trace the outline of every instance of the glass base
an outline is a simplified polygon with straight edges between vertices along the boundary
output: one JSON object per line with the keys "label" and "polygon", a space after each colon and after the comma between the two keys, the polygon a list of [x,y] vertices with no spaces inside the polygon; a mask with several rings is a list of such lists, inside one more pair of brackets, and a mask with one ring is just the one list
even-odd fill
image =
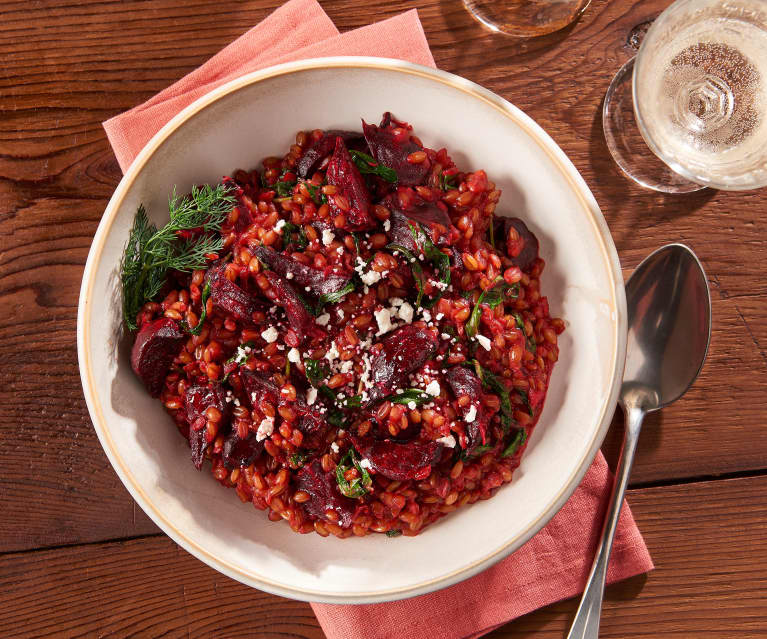
{"label": "glass base", "polygon": [[473,17],[490,30],[517,37],[535,37],[545,35],[565,28],[579,17],[589,4],[590,0],[463,0],[465,7]]}
{"label": "glass base", "polygon": [[649,149],[637,125],[634,109],[632,87],[634,62],[633,58],[622,66],[613,79],[605,95],[602,117],[603,129],[608,148],[614,160],[628,177],[643,187],[666,193],[690,193],[706,188],[679,175],[670,168]]}

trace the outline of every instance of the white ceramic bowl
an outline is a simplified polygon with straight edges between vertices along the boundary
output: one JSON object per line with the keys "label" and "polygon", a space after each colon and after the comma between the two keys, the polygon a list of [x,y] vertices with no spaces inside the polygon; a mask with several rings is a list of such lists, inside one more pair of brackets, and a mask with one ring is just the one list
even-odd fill
{"label": "white ceramic bowl", "polygon": [[[78,312],[78,355],[85,396],[95,428],[106,454],[126,487],[148,515],[183,548],[222,573],[257,588],[296,599],[342,603],[359,603],[392,600],[435,590],[467,578],[516,550],[547,523],[573,492],[599,448],[614,410],[624,361],[626,325],[624,290],[619,263],[607,226],[590,191],[566,156],[536,123],[502,98],[458,76],[399,61],[374,58],[329,58],[285,64],[253,73],[223,86],[189,106],[163,128],[142,151],[116,189],[96,233],[85,267]],[[568,322],[543,413],[514,479],[490,500],[457,510],[415,537],[386,538],[383,534],[345,540],[293,533],[284,522],[274,523],[212,478],[207,467],[200,474],[189,461],[189,448],[158,401],[150,398],[130,369],[128,340],[121,337],[118,264],[136,208],[142,201],[158,223],[167,221],[167,198],[175,184],[183,194],[194,184],[217,181],[237,168],[253,168],[266,156],[283,154],[299,129],[360,127],[360,117],[376,122],[386,109],[408,121],[429,148],[447,147],[459,167],[485,170],[503,191],[498,213],[522,216],[540,240],[540,253],[547,263],[542,283],[553,313]]]}

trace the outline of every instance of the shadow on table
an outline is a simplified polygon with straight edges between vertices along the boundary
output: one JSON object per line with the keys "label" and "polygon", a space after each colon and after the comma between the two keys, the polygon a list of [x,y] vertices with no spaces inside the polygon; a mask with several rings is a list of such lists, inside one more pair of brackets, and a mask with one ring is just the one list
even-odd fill
{"label": "shadow on table", "polygon": [[[603,131],[602,116],[603,99],[594,116],[590,132],[589,155],[592,170],[595,176],[594,185],[598,201],[609,222],[622,212],[631,211],[632,219],[622,219],[620,226],[610,225],[614,234],[616,229],[622,230],[624,234],[637,234],[637,229],[650,228],[658,224],[695,213],[717,195],[717,190],[707,189],[685,194],[669,194],[657,192],[640,186],[631,181],[620,169],[613,159],[607,146]],[[615,234],[616,243],[625,238]]]}

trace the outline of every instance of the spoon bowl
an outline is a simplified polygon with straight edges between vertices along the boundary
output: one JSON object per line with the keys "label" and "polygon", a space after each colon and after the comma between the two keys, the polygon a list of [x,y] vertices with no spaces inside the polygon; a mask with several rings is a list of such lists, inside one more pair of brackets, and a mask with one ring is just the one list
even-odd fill
{"label": "spoon bowl", "polygon": [[619,401],[624,409],[626,424],[622,451],[600,541],[588,581],[567,639],[598,639],[603,594],[611,548],[644,416],[677,400],[686,392],[698,376],[706,356],[710,339],[711,313],[710,295],[704,270],[692,250],[682,244],[668,244],[650,255],[635,269],[626,286],[628,321],[627,356]]}
{"label": "spoon bowl", "polygon": [[699,260],[689,248],[681,244],[670,244],[656,251],[646,258],[633,273],[626,286],[628,317],[627,357],[621,396],[628,394],[634,397],[641,386],[648,395],[646,411],[659,409],[675,401],[684,394],[695,380],[704,363],[710,338],[711,312],[710,300],[706,277]]}

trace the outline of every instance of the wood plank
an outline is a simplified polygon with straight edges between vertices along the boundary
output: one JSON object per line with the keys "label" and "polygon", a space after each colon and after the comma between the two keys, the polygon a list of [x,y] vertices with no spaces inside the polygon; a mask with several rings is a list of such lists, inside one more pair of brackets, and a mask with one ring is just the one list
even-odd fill
{"label": "wood plank", "polygon": [[[0,636],[73,637],[138,634],[143,636],[240,637],[320,639],[323,635],[308,605],[277,597],[248,588],[213,571],[161,535],[138,540],[11,554],[0,558]],[[767,575],[762,568],[767,560],[767,526],[762,515],[767,507],[767,476],[635,490],[628,497],[656,564],[656,571],[608,588],[600,637],[604,639],[694,637],[706,639],[761,638],[767,625]],[[494,639],[528,638],[562,639],[576,606],[575,599],[542,609],[511,623],[489,635]]]}
{"label": "wood plank", "polygon": [[[100,125],[103,120],[142,101],[199,65],[278,6],[278,0],[245,0],[231,3],[94,0],[76,3],[46,0],[39,2],[5,2],[0,9],[0,53],[7,71],[0,76],[0,296],[7,310],[0,318],[0,471],[7,515],[0,522],[0,551],[140,535],[157,531],[117,481],[96,439],[81,394],[75,350],[76,303],[85,257],[98,221],[120,173]],[[323,6],[342,31],[418,6],[438,66],[477,81],[510,99],[538,120],[565,150],[591,186],[611,226],[627,275],[643,256],[664,242],[685,240],[699,252],[711,280],[714,297],[714,331],[710,358],[698,383],[684,400],[647,420],[633,479],[641,483],[767,468],[767,400],[763,391],[767,380],[767,305],[762,301],[767,287],[762,273],[767,235],[756,223],[767,202],[766,190],[743,193],[704,192],[682,197],[666,197],[640,189],[623,178],[610,160],[601,133],[598,108],[613,71],[634,51],[628,43],[635,28],[656,16],[669,0],[593,1],[583,19],[568,32],[531,41],[518,41],[488,34],[472,21],[459,2],[403,1],[361,6],[353,0],[328,0]],[[613,458],[620,439],[619,420],[605,447]]]}

